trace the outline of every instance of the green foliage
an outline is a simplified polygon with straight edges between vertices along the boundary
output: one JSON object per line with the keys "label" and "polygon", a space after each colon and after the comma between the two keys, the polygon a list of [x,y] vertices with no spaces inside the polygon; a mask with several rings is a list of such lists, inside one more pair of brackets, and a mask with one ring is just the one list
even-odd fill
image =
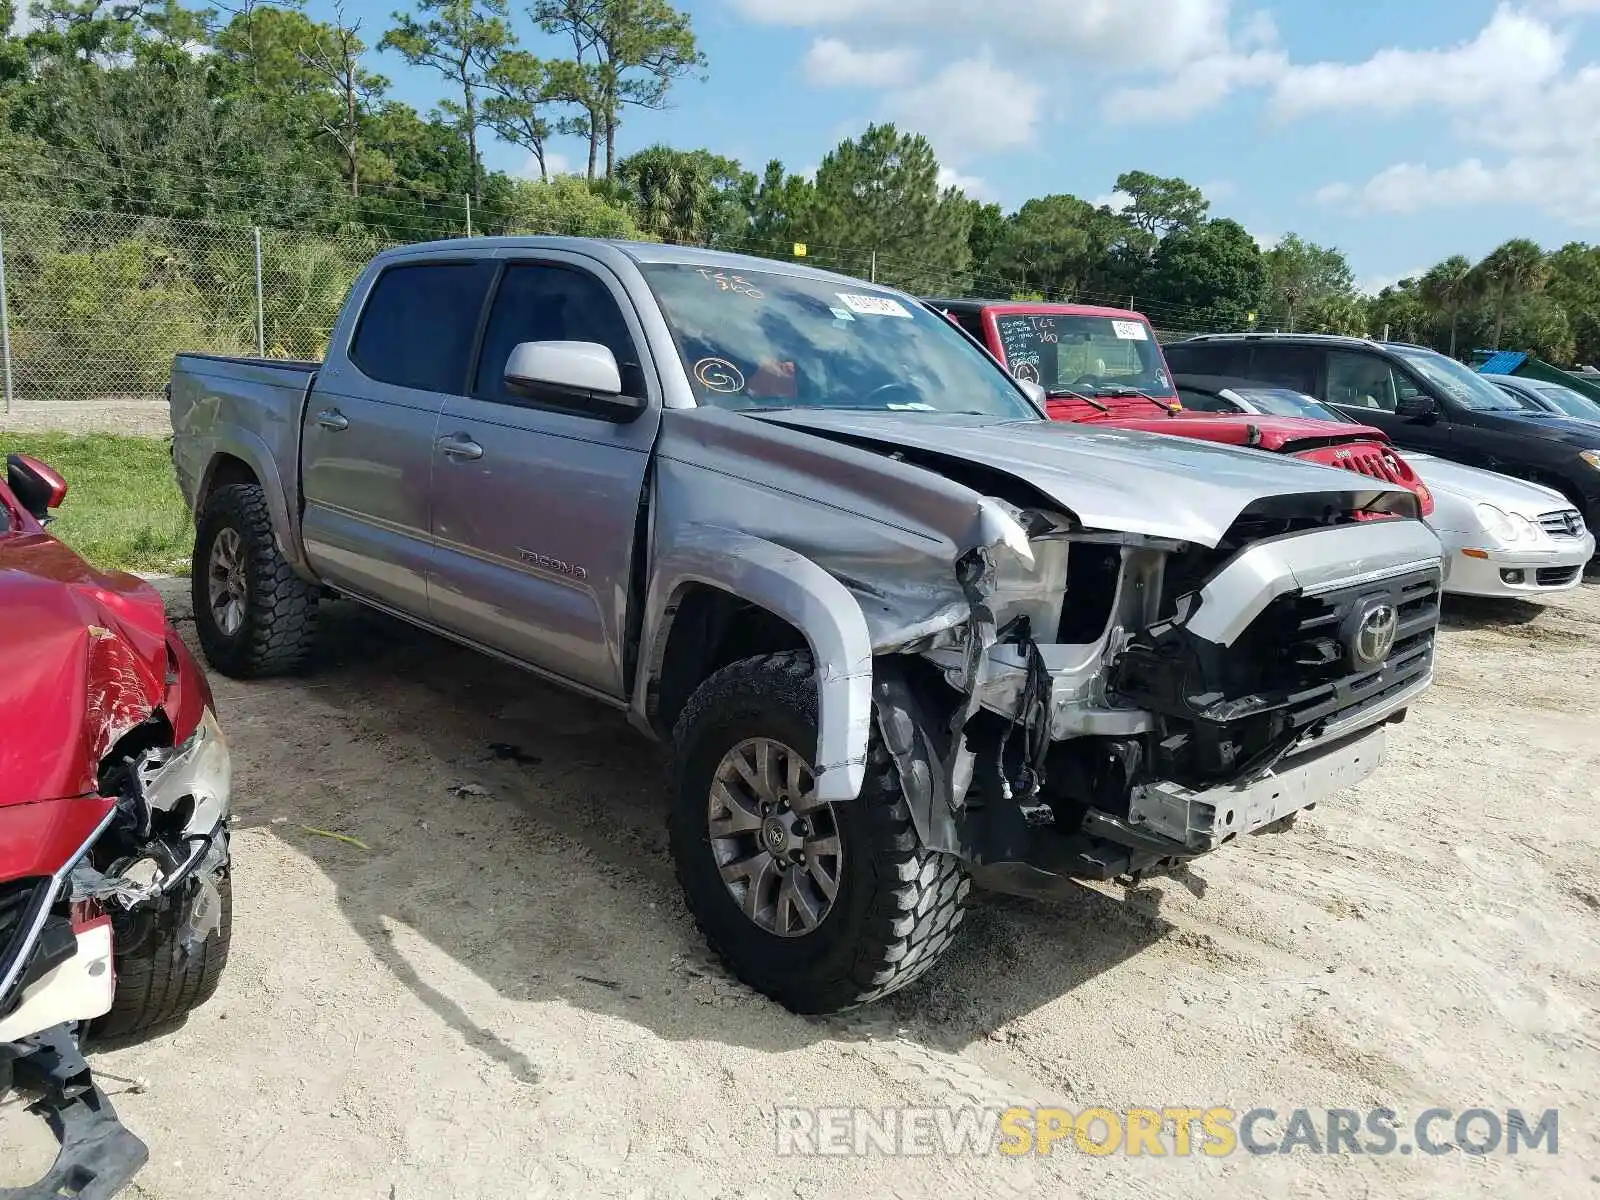
{"label": "green foliage", "polygon": [[1256,240],[1237,222],[1218,218],[1187,230],[1178,230],[1163,238],[1154,256],[1148,287],[1156,301],[1170,309],[1186,310],[1204,328],[1233,331],[1245,327],[1265,284],[1266,270]]}
{"label": "green foliage", "polygon": [[547,182],[519,181],[513,186],[507,232],[630,239],[642,238],[643,234],[627,209],[608,200],[579,176],[557,176]]}
{"label": "green foliage", "polygon": [[972,216],[966,199],[956,189],[938,187],[938,163],[928,140],[919,134],[901,134],[892,124],[870,125],[861,138],[845,141],[825,156],[817,171],[807,224],[813,241],[826,248],[871,247],[876,253],[878,278],[913,291],[942,291],[963,285],[972,259],[968,245]]}
{"label": "green foliage", "polygon": [[754,177],[741,169],[738,163],[703,150],[683,151],[656,144],[629,157],[616,166],[623,201],[630,205],[641,229],[654,239],[681,244],[712,244],[743,239],[748,227],[748,210],[756,185]]}
{"label": "green foliage", "polygon": [[1287,331],[1326,332],[1353,332],[1365,322],[1356,299],[1352,272],[1343,252],[1304,241],[1291,232],[1262,256],[1267,276],[1261,308],[1273,321],[1281,318]]}
{"label": "green foliage", "polygon": [[28,269],[10,272],[10,294],[15,383],[19,391],[42,399],[69,398],[87,363],[92,363],[109,393],[157,393],[168,376],[175,352],[192,349],[243,349],[241,345],[206,319],[210,306],[196,279],[196,270],[169,246],[139,237],[104,247],[38,253]]}
{"label": "green foliage", "polygon": [[100,569],[188,574],[194,526],[171,471],[169,440],[104,434],[75,435],[0,432],[0,439],[10,451],[32,454],[59,470],[68,483],[69,493],[50,530]]}
{"label": "green foliage", "polygon": [[1027,201],[1008,221],[988,259],[987,270],[1023,284],[1028,288],[1062,299],[1109,290],[1115,261],[1113,252],[1126,235],[1127,227],[1109,208],[1098,208],[1073,195],[1052,195]]}
{"label": "green foliage", "polygon": [[490,71],[515,40],[510,30],[508,0],[417,0],[417,15],[394,13],[395,24],[379,44],[400,54],[409,64],[433,68],[461,93],[461,101],[447,100],[440,105],[467,137],[471,196],[479,200],[480,163],[477,140],[479,124],[478,95],[487,86]]}
{"label": "green foliage", "polygon": [[1542,289],[1548,277],[1548,271],[1541,248],[1528,238],[1509,240],[1490,253],[1474,270],[1481,280],[1482,291],[1488,296],[1494,316],[1492,348],[1500,349],[1505,318],[1512,306]]}

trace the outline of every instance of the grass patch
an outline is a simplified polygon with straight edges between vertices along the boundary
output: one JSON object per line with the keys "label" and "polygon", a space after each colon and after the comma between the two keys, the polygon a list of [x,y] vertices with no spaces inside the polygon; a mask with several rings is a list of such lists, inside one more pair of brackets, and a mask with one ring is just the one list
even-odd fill
{"label": "grass patch", "polygon": [[178,490],[167,439],[100,433],[78,435],[61,433],[18,434],[0,431],[0,450],[28,453],[55,467],[68,482],[68,494],[49,530],[98,568],[188,574],[194,532],[191,518]]}

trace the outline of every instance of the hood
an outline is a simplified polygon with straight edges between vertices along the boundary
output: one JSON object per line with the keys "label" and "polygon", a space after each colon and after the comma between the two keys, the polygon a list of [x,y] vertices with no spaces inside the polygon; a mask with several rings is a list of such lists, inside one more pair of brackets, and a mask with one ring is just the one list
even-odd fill
{"label": "hood", "polygon": [[1487,502],[1505,511],[1533,519],[1544,513],[1574,507],[1561,493],[1545,486],[1429,455],[1407,452],[1406,459],[1435,495],[1449,494],[1470,502]]}
{"label": "hood", "polygon": [[901,449],[977,465],[1012,476],[1072,513],[1085,527],[1167,537],[1215,547],[1244,508],[1262,498],[1296,495],[1338,495],[1358,507],[1403,488],[1340,470],[1196,439],[1181,439],[1113,426],[930,413],[862,412],[845,410],[795,409],[745,415],[800,431],[884,449]]}
{"label": "hood", "polygon": [[1491,428],[1568,444],[1577,449],[1600,449],[1600,422],[1592,422],[1557,414],[1519,412],[1515,413],[1487,412],[1477,414],[1477,420]]}
{"label": "hood", "polygon": [[86,794],[95,790],[98,763],[119,738],[148,718],[163,699],[168,663],[164,608],[156,589],[133,575],[97,572],[58,540],[42,533],[0,534],[0,711],[0,806]]}
{"label": "hood", "polygon": [[1324,446],[1345,445],[1363,441],[1387,445],[1390,439],[1380,430],[1364,425],[1262,414],[1179,413],[1170,417],[1102,418],[1092,424],[1104,425],[1113,421],[1117,427],[1196,438],[1231,445],[1285,453]]}

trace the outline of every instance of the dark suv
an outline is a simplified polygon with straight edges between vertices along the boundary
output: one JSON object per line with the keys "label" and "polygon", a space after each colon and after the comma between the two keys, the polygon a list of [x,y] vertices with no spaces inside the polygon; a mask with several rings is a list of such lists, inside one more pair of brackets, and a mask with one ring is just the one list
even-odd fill
{"label": "dark suv", "polygon": [[1162,346],[1173,374],[1233,376],[1291,388],[1332,404],[1361,422],[1382,429],[1397,446],[1545,484],[1565,494],[1593,526],[1600,523],[1600,424],[1551,413],[1526,411],[1488,379],[1451,358],[1421,346],[1330,335],[1224,334],[1199,336]]}

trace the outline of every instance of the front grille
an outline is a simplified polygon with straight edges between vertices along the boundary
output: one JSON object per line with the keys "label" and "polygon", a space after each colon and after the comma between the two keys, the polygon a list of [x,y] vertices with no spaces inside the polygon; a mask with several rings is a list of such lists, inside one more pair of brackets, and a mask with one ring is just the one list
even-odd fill
{"label": "front grille", "polygon": [[[48,896],[51,881],[47,878],[23,878],[0,883],[0,981],[6,977],[20,952],[30,925]],[[4,1012],[6,997],[0,994],[0,1012]]]}
{"label": "front grille", "polygon": [[1581,566],[1569,566],[1567,567],[1552,567],[1538,568],[1535,573],[1535,578],[1537,585],[1545,587],[1558,587],[1572,584],[1579,577]]}
{"label": "front grille", "polygon": [[1563,509],[1541,514],[1538,518],[1539,526],[1551,536],[1561,538],[1574,538],[1581,537],[1585,531],[1583,519],[1577,509]]}
{"label": "front grille", "polygon": [[1324,447],[1299,453],[1298,457],[1325,465],[1346,469],[1389,483],[1410,487],[1411,483],[1397,457],[1391,453],[1370,445],[1350,447]]}
{"label": "front grille", "polygon": [[[1298,727],[1357,718],[1364,710],[1375,709],[1424,678],[1431,672],[1441,589],[1438,569],[1429,567],[1378,580],[1279,601],[1289,610],[1282,626],[1286,649],[1278,670],[1299,676],[1286,705]],[[1353,669],[1343,637],[1352,614],[1375,602],[1388,602],[1398,611],[1394,645],[1379,668]]]}

